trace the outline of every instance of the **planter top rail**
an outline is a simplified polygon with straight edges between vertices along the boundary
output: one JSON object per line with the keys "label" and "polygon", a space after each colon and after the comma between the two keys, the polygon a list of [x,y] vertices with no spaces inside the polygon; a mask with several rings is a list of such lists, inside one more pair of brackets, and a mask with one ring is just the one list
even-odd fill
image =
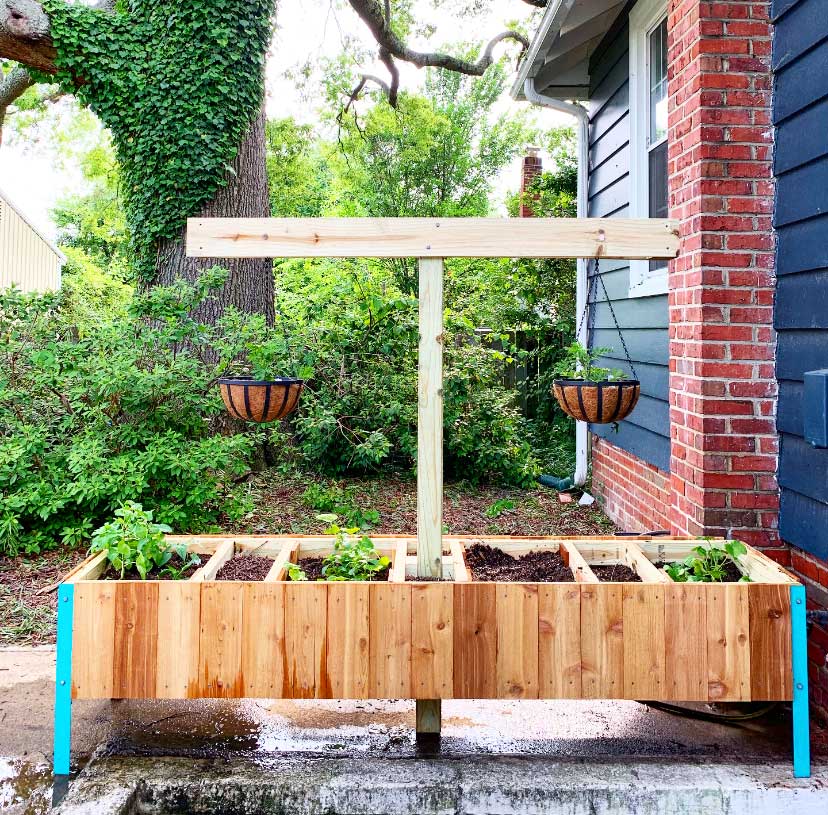
{"label": "planter top rail", "polygon": [[188,220],[187,252],[190,257],[223,258],[360,258],[430,258],[469,257],[652,259],[670,259],[677,256],[679,247],[679,221],[667,219],[530,218],[197,218]]}

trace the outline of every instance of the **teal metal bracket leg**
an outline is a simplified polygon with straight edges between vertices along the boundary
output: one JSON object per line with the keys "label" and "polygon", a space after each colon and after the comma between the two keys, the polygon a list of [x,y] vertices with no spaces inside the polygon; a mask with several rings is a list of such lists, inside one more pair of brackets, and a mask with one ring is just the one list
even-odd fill
{"label": "teal metal bracket leg", "polygon": [[61,584],[58,591],[57,649],[53,763],[55,776],[68,776],[70,771],[71,719],[71,678],[72,656],[74,588],[73,584]]}
{"label": "teal metal bracket leg", "polygon": [[805,588],[799,584],[790,587],[791,601],[793,703],[793,758],[794,778],[809,778],[811,774],[810,753],[807,645],[806,608]]}

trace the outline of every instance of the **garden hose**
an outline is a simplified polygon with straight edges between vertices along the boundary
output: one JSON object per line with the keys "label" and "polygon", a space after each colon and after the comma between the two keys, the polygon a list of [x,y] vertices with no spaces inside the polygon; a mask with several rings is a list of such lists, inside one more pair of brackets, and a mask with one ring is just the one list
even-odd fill
{"label": "garden hose", "polygon": [[741,713],[717,713],[711,709],[701,710],[663,702],[639,700],[639,703],[670,714],[679,716],[707,721],[734,724],[753,720],[763,717],[778,707],[779,703],[775,702],[764,704],[752,710]]}

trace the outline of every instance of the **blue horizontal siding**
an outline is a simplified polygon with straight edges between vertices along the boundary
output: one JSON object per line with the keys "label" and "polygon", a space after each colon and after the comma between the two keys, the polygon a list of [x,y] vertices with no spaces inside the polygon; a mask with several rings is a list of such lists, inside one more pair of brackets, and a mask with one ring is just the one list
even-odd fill
{"label": "blue horizontal siding", "polygon": [[828,558],[828,450],[813,448],[803,437],[803,376],[806,371],[828,367],[828,24],[826,0],[775,0],[772,11],[775,24],[773,45],[775,149],[776,196],[774,222],[777,228],[776,270],[777,276],[774,323],[777,333],[776,371],[779,382],[777,425],[780,435],[778,477],[781,493],[779,526],[783,539],[819,557]]}
{"label": "blue horizontal siding", "polygon": [[[670,451],[668,361],[668,305],[666,296],[629,299],[629,264],[625,261],[602,261],[600,269],[606,292],[596,283],[593,293],[594,306],[591,315],[591,342],[594,347],[608,346],[613,349],[611,357],[601,360],[601,364],[631,372],[607,302],[611,302],[641,383],[642,396],[636,408],[627,420],[620,422],[617,433],[609,426],[591,426],[593,432],[662,470],[669,471]],[[594,217],[629,217],[630,182],[629,175],[629,37],[626,15],[622,15],[595,53],[590,69],[592,84],[589,103],[590,125],[590,151],[589,216]]]}

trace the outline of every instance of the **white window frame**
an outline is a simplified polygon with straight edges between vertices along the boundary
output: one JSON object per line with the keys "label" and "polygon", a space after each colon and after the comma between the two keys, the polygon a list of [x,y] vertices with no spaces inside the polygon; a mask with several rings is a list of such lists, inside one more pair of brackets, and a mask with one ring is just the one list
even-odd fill
{"label": "white window frame", "polygon": [[[648,39],[651,32],[661,23],[668,13],[666,0],[639,0],[629,13],[630,163],[630,216],[634,218],[649,218],[649,112],[650,108],[649,45]],[[632,260],[630,264],[629,297],[639,297],[666,294],[668,290],[668,270],[666,264],[662,269],[652,270],[648,260]]]}

